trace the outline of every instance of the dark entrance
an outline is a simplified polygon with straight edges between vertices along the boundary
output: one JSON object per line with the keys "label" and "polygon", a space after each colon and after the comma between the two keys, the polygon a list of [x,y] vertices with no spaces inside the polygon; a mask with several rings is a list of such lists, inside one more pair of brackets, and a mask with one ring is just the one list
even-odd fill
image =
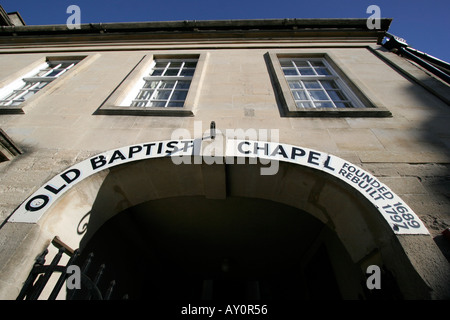
{"label": "dark entrance", "polygon": [[[97,264],[106,263],[108,275],[104,278],[116,279],[115,293],[119,299],[126,293],[130,299],[196,299],[219,300],[248,299],[341,299],[341,294],[327,247],[322,242],[321,238],[327,228],[317,219],[298,209],[268,200],[230,197],[225,200],[213,200],[202,197],[181,197],[151,201],[127,209],[106,222],[89,241],[82,252],[94,252]],[[342,256],[343,260],[350,258]]]}

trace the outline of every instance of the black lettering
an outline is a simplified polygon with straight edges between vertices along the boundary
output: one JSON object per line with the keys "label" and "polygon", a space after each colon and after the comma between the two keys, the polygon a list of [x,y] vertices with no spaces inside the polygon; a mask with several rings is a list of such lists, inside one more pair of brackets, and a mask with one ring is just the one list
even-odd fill
{"label": "black lettering", "polygon": [[266,155],[267,156],[269,152],[269,145],[270,144],[266,143],[265,142],[263,147],[259,147],[258,143],[254,143],[254,154],[258,155],[258,150],[264,150],[264,155]]}
{"label": "black lettering", "polygon": [[377,188],[381,187],[381,185],[378,181],[374,179],[374,180],[371,184],[371,186],[375,187],[373,188]]}
{"label": "black lettering", "polygon": [[388,191],[388,192],[383,193],[383,196],[387,198],[388,199],[393,199],[393,197],[394,197],[392,193]]}
{"label": "black lettering", "polygon": [[274,156],[276,154],[281,154],[284,158],[288,158],[288,157],[284,149],[281,145],[278,145],[275,149],[271,154],[271,156]]}
{"label": "black lettering", "polygon": [[[76,180],[81,174],[81,172],[77,169],[70,169],[59,176],[65,181],[65,182],[69,184]],[[45,185],[47,186],[43,187],[54,194],[57,194],[62,190],[64,189],[66,185],[64,183],[61,187],[57,188],[51,185]],[[72,176],[68,175],[72,173],[74,175],[71,177]]]}
{"label": "black lettering", "polygon": [[[186,152],[189,146],[191,149],[193,146],[193,141],[181,141],[181,143],[184,143],[183,152]],[[190,144],[192,145],[189,145]]]}
{"label": "black lettering", "polygon": [[334,169],[336,168],[331,167],[330,164],[331,157],[329,156],[328,156],[324,164],[324,167],[331,170],[332,171],[336,170]]}
{"label": "black lettering", "polygon": [[[367,183],[368,182],[363,181],[360,181],[358,185],[361,189],[364,189],[370,185]],[[364,183],[364,182],[365,182],[365,186]]]}
{"label": "black lettering", "polygon": [[[60,175],[64,180],[66,182],[69,184],[78,179],[81,174],[80,170],[76,169],[71,169],[67,171]],[[71,173],[75,174],[74,175],[72,178],[68,175]]]}
{"label": "black lettering", "polygon": [[95,170],[105,165],[106,164],[106,160],[104,156],[102,155],[95,157],[90,160],[93,170]]}
{"label": "black lettering", "polygon": [[364,171],[358,169],[357,171],[356,169],[355,175],[359,177],[363,177],[365,173],[364,172]]}
{"label": "black lettering", "polygon": [[[50,199],[47,195],[38,195],[32,198],[26,203],[25,208],[28,211],[37,211],[41,209],[46,206]],[[39,200],[40,198],[40,202]]]}
{"label": "black lettering", "polygon": [[247,150],[248,151],[244,151],[242,148],[242,147],[245,143],[246,145],[250,145],[250,142],[246,141],[242,141],[244,142],[240,142],[238,145],[238,151],[241,153],[245,154],[249,154],[251,152]]}
{"label": "black lettering", "polygon": [[167,148],[174,149],[172,150],[166,150],[166,153],[169,155],[173,154],[181,150],[175,145],[179,142],[177,141],[171,141],[167,143]]}
{"label": "black lettering", "polygon": [[140,152],[142,150],[142,146],[138,145],[136,146],[131,146],[129,149],[129,153],[128,158],[132,158],[134,154]]}
{"label": "black lettering", "polygon": [[361,179],[363,180],[370,184],[372,182],[373,178],[372,178],[368,175],[367,174]]}
{"label": "black lettering", "polygon": [[374,197],[374,193],[375,194],[378,192],[375,190],[373,191],[369,194],[371,197]]}
{"label": "black lettering", "polygon": [[144,147],[146,147],[146,155],[150,155],[151,151],[151,147],[155,145],[155,143],[152,143],[148,144],[144,144]]}
{"label": "black lettering", "polygon": [[45,185],[47,186],[43,187],[54,194],[58,194],[61,190],[65,188],[66,185],[64,183],[62,186],[57,189],[55,188],[51,185]]}
{"label": "black lettering", "polygon": [[110,164],[117,160],[118,159],[125,160],[126,158],[119,150],[115,150],[117,151],[114,151],[113,155],[110,160],[108,164]]}
{"label": "black lettering", "polygon": [[291,153],[291,159],[294,160],[295,160],[296,155],[297,156],[301,156],[299,157],[305,156],[306,152],[302,149],[301,148],[293,147]]}
{"label": "black lettering", "polygon": [[319,160],[320,154],[320,153],[312,151],[310,151],[307,162],[315,165],[319,165],[319,163],[312,161],[315,160]]}
{"label": "black lettering", "polygon": [[383,196],[379,194],[376,198],[374,196],[374,200],[378,200],[383,199],[384,201],[384,197]]}

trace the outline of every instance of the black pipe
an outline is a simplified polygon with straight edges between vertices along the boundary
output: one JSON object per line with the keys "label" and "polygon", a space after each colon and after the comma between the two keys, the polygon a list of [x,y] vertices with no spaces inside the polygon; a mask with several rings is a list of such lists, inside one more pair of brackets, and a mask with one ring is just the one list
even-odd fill
{"label": "black pipe", "polygon": [[401,48],[398,48],[399,53],[412,60],[427,70],[443,80],[447,83],[450,84],[450,76],[444,72],[430,64],[424,60],[418,57],[409,51],[404,47],[399,47]]}
{"label": "black pipe", "polygon": [[[390,39],[384,43],[383,47],[391,51],[396,49],[396,53],[405,57],[415,62],[427,70],[447,83],[450,84],[450,75],[426,61],[420,57],[418,51],[414,49],[409,47],[407,43],[404,39],[399,38],[392,34],[386,33],[386,36]],[[447,67],[448,64],[442,61],[436,59],[436,64],[440,65],[445,63]],[[431,59],[431,56],[428,56],[427,59]],[[420,52],[423,56],[425,54]]]}

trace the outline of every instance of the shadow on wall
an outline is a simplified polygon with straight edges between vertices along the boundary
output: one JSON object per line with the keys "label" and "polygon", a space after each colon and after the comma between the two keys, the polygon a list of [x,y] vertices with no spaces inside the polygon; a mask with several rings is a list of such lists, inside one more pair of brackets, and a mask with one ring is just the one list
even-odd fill
{"label": "shadow on wall", "polygon": [[[450,238],[443,235],[444,231],[450,227],[450,108],[449,100],[450,96],[450,86],[444,82],[437,79],[428,72],[424,71],[419,81],[405,72],[398,66],[391,63],[382,54],[388,52],[385,48],[375,49],[375,54],[384,61],[401,76],[409,82],[398,94],[408,97],[415,103],[392,105],[386,104],[393,114],[393,120],[403,121],[406,125],[404,130],[392,129],[373,129],[378,138],[384,139],[383,144],[385,148],[396,153],[412,149],[417,157],[410,162],[396,165],[398,175],[406,177],[415,177],[423,188],[416,193],[404,194],[398,193],[412,208],[420,217],[429,230],[434,240],[446,258],[450,262]],[[413,63],[403,57],[398,59],[404,59],[406,64]],[[392,135],[391,140],[387,138],[386,132]],[[386,89],[390,90],[388,82]]]}

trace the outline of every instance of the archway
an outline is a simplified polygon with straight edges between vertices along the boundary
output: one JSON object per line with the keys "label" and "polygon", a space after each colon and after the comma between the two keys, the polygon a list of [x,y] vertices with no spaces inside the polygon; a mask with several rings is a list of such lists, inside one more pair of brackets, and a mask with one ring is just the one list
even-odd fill
{"label": "archway", "polygon": [[[98,234],[114,234],[108,225],[126,218],[131,209],[142,213],[141,206],[153,205],[157,202],[172,204],[177,200],[190,201],[196,198],[199,207],[209,201],[214,201],[212,211],[226,207],[237,201],[243,204],[252,203],[256,206],[273,205],[271,212],[283,209],[296,211],[299,216],[309,217],[306,229],[321,229],[320,235],[311,235],[308,241],[315,240],[307,260],[304,253],[301,263],[304,267],[315,260],[319,266],[327,265],[328,273],[332,272],[331,282],[336,281],[336,297],[352,299],[369,297],[362,284],[367,266],[376,265],[383,269],[383,278],[389,283],[386,293],[388,297],[402,297],[407,299],[440,298],[448,296],[448,266],[442,263],[441,255],[428,234],[400,234],[380,211],[381,209],[373,200],[368,188],[360,191],[348,174],[360,169],[342,160],[341,166],[349,171],[340,177],[334,160],[340,159],[299,147],[287,146],[283,149],[278,145],[273,153],[262,155],[267,157],[274,156],[280,165],[275,175],[261,175],[262,164],[250,160],[260,157],[247,148],[251,144],[241,144],[240,154],[231,154],[244,161],[208,163],[195,161],[190,164],[176,164],[169,156],[178,142],[185,147],[187,142],[168,141],[131,146],[107,152],[70,168],[39,190],[23,204],[28,211],[19,211],[10,221],[18,221],[30,213],[45,232],[64,232],[73,226],[73,218],[66,212],[80,208],[79,202],[89,215],[89,222],[80,244],[81,249],[96,245]],[[51,204],[50,196],[46,198],[43,189],[53,192],[60,199]],[[291,241],[291,248],[302,248],[301,241]],[[378,192],[391,192],[384,186],[380,186]],[[50,210],[39,220],[42,208]],[[148,146],[153,146],[157,153],[152,155]],[[285,159],[286,154],[292,155],[291,159]],[[270,147],[262,146],[264,152]],[[408,210],[405,204],[401,210]],[[340,259],[344,255],[349,259]],[[284,223],[288,225],[289,218]]]}
{"label": "archway", "polygon": [[[111,252],[101,257],[111,262],[113,275],[122,278],[121,272],[113,271],[126,269],[123,262],[134,258],[145,264],[126,263],[128,270],[122,281],[126,283],[141,283],[144,288],[127,287],[122,290],[138,297],[223,298],[233,293],[236,297],[289,298],[305,299],[314,298],[372,299],[374,292],[369,292],[365,284],[366,270],[369,265],[378,265],[383,271],[384,290],[376,292],[376,296],[392,299],[405,297],[405,291],[416,297],[427,294],[428,290],[405,255],[401,245],[388,225],[377,211],[363,196],[359,196],[351,187],[343,185],[335,178],[312,169],[288,163],[281,163],[277,174],[266,176],[260,174],[261,164],[174,165],[169,158],[158,158],[111,168],[99,191],[91,212],[90,221],[81,247],[86,251]],[[264,256],[267,261],[280,261],[279,265],[259,269],[263,264],[258,259],[271,234],[266,227],[273,227],[274,234],[282,237],[283,245],[274,246]],[[234,242],[227,250],[213,253],[213,243]],[[243,250],[238,240],[253,232],[253,252],[248,242]],[[145,283],[159,292],[155,297],[145,291]],[[189,242],[194,246],[192,261],[187,255]],[[158,269],[145,270],[145,265],[158,264]],[[165,239],[163,244],[152,238],[156,230],[158,235],[157,239]],[[206,243],[206,248],[195,247],[195,243]],[[282,258],[275,253],[291,252]],[[230,273],[222,272],[229,262]],[[129,249],[143,247],[130,255]],[[204,251],[209,252],[207,257],[199,258]],[[225,226],[235,222],[234,230]],[[111,249],[106,239],[112,239]],[[239,229],[239,220],[245,228]],[[259,227],[256,231],[250,221]],[[138,278],[128,279],[127,274]],[[259,208],[260,215],[255,212],[255,208]],[[180,244],[181,235],[186,236]],[[184,262],[192,267],[186,269]],[[180,208],[185,208],[183,216]],[[145,240],[137,240],[144,235]]]}

